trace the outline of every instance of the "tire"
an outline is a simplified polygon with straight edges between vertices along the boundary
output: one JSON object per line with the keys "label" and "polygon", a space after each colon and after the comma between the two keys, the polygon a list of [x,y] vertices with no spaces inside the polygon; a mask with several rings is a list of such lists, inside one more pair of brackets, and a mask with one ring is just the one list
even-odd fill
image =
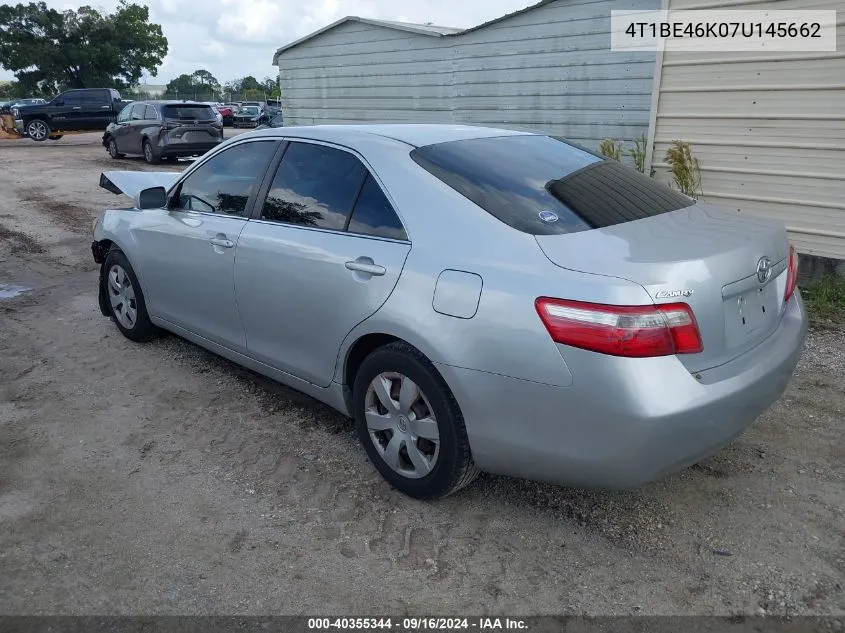
{"label": "tire", "polygon": [[109,140],[107,149],[110,156],[114,159],[120,159],[124,157],[124,154],[118,152],[118,149],[116,143],[116,141],[112,136]]}
{"label": "tire", "polygon": [[26,133],[33,141],[42,142],[49,138],[51,131],[49,124],[45,121],[41,119],[33,119],[26,124]]}
{"label": "tire", "polygon": [[143,154],[145,159],[147,163],[154,165],[159,164],[161,160],[161,158],[155,154],[155,152],[149,140],[145,139],[143,142]]}
{"label": "tire", "polygon": [[[402,342],[396,342],[377,349],[362,362],[355,379],[353,389],[353,412],[359,439],[377,470],[395,489],[411,497],[427,500],[445,497],[470,484],[478,474],[472,458],[463,418],[458,404],[445,382],[428,359],[414,347]],[[408,386],[406,399],[402,386]],[[424,425],[415,425],[420,420],[426,420]],[[384,405],[385,398],[389,400],[390,407]]]}
{"label": "tire", "polygon": [[118,328],[125,337],[135,342],[146,342],[156,337],[157,329],[150,321],[143,293],[134,271],[125,255],[118,248],[114,248],[108,253],[101,269],[100,282],[108,299],[110,315]]}

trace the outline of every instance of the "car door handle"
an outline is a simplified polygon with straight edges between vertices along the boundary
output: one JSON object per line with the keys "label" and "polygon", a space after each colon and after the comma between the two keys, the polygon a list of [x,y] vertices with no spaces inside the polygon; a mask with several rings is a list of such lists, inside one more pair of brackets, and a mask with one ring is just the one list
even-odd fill
{"label": "car door handle", "polygon": [[362,262],[358,260],[354,260],[345,262],[345,266],[348,270],[361,272],[375,276],[382,276],[386,273],[386,269],[383,266]]}
{"label": "car door handle", "polygon": [[221,238],[213,238],[209,240],[212,245],[219,246],[225,248],[234,248],[234,242],[230,240]]}
{"label": "car door handle", "polygon": [[101,105],[101,109],[105,109],[106,110],[110,109],[110,106],[106,105],[102,106]]}

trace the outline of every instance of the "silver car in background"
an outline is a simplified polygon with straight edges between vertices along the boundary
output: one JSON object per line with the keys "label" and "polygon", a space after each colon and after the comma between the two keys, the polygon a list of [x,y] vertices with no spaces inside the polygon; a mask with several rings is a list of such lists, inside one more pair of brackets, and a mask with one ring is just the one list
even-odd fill
{"label": "silver car in background", "polygon": [[182,173],[105,172],[100,185],[135,197],[135,209],[105,211],[95,223],[92,251],[100,266],[100,307],[129,339],[146,342],[162,327],[236,362],[308,394],[354,418],[362,445],[377,469],[398,490],[421,499],[444,496],[470,483],[479,470],[582,487],[632,488],[703,459],[743,431],[780,396],[789,381],[806,337],[806,316],[797,286],[797,257],[781,224],[698,203],[624,166],[557,138],[521,132],[450,125],[301,126],[261,130],[230,139]]}

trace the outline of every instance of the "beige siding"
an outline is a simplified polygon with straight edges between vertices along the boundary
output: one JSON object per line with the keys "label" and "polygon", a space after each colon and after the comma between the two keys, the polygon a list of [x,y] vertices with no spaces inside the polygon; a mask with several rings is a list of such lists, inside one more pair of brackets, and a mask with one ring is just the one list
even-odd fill
{"label": "beige siding", "polygon": [[709,8],[778,9],[837,9],[837,52],[823,53],[664,53],[658,74],[657,99],[650,139],[652,146],[652,164],[659,179],[670,181],[664,158],[669,143],[677,138],[689,142],[701,165],[703,199],[745,213],[775,218],[785,223],[798,250],[808,254],[845,259],[845,22],[845,0],[794,0],[715,2],[696,0],[669,0],[669,9]]}

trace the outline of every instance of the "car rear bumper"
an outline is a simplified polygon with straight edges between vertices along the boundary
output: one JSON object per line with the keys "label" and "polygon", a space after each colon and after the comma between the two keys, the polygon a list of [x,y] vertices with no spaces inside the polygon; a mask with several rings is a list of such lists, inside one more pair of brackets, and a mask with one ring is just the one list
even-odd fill
{"label": "car rear bumper", "polygon": [[717,451],[748,427],[783,393],[798,361],[806,337],[807,323],[802,300],[797,292],[786,308],[778,329],[759,346],[727,364],[695,375],[689,373],[675,356],[645,359],[618,358],[563,347],[575,383],[569,387],[556,387],[484,372],[437,365],[462,408],[474,459],[479,468],[494,473],[588,488],[633,488],[690,465]]}
{"label": "car rear bumper", "polygon": [[217,147],[223,141],[220,139],[215,141],[195,143],[170,143],[159,145],[158,150],[159,156],[164,157],[172,157],[189,156],[203,154]]}

